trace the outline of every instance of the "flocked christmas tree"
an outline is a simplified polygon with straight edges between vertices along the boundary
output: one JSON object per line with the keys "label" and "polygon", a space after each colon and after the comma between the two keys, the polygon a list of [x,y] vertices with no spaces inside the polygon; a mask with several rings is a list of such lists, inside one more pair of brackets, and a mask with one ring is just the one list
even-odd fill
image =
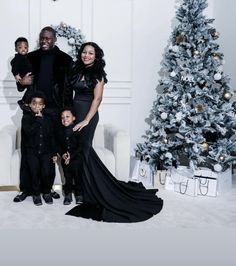
{"label": "flocked christmas tree", "polygon": [[236,141],[234,137],[236,129],[235,108],[235,103],[232,103],[233,92],[231,90],[229,83],[229,77],[223,73],[223,54],[217,50],[220,50],[216,40],[220,35],[212,25],[214,19],[207,19],[203,12],[207,5],[207,0],[183,0],[182,4],[177,11],[177,18],[179,22],[173,31],[169,45],[164,57],[161,73],[163,73],[158,87],[162,89],[162,93],[157,95],[156,101],[154,101],[150,116],[150,129],[146,131],[145,141],[137,145],[137,155],[142,157],[157,168],[161,165],[167,168],[181,164],[181,156],[187,157],[189,165],[195,168],[202,165],[211,165],[214,170],[219,172],[225,170],[229,165],[231,161],[236,159],[234,155],[236,150]]}

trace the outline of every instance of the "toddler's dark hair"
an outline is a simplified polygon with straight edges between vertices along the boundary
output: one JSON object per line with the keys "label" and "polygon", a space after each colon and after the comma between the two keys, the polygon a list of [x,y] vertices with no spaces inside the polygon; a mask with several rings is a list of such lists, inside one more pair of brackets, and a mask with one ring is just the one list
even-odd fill
{"label": "toddler's dark hair", "polygon": [[28,40],[24,37],[20,37],[16,39],[15,44],[15,48],[19,42],[26,42],[28,45]]}

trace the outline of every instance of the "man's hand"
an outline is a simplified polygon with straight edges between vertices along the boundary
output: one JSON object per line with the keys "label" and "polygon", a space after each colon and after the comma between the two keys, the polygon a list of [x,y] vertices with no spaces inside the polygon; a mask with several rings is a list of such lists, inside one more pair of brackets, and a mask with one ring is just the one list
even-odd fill
{"label": "man's hand", "polygon": [[20,82],[21,78],[21,77],[18,73],[15,77],[16,82]]}
{"label": "man's hand", "polygon": [[21,79],[20,81],[19,79],[19,83],[23,86],[28,86],[33,84],[33,80],[34,76],[30,74],[33,72],[30,72],[28,73],[22,78]]}
{"label": "man's hand", "polygon": [[70,161],[70,154],[68,151],[62,155],[62,157],[64,160],[65,165],[68,165]]}

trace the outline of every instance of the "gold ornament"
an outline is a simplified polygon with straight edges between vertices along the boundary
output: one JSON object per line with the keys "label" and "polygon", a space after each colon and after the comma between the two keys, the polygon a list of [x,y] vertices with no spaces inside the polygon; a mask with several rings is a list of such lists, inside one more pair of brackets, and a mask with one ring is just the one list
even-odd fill
{"label": "gold ornament", "polygon": [[220,58],[219,54],[215,53],[214,52],[213,57],[215,60],[220,60]]}
{"label": "gold ornament", "polygon": [[202,148],[204,151],[208,151],[209,147],[208,143],[207,142],[203,142],[205,143],[202,143]]}
{"label": "gold ornament", "polygon": [[168,139],[167,138],[163,138],[163,143],[166,144],[168,143]]}
{"label": "gold ornament", "polygon": [[180,34],[181,35],[176,36],[176,43],[179,44],[185,41],[185,37],[184,36]]}
{"label": "gold ornament", "polygon": [[204,110],[204,106],[201,104],[197,104],[195,107],[195,111],[198,113],[202,113]]}
{"label": "gold ornament", "polygon": [[232,96],[231,92],[227,91],[226,91],[223,96],[225,100],[230,100]]}

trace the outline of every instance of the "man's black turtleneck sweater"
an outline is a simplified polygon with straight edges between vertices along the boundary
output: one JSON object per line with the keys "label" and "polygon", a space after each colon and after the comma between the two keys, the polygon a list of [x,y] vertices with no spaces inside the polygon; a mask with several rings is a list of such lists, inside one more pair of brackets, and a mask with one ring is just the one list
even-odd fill
{"label": "man's black turtleneck sweater", "polygon": [[57,107],[53,97],[53,70],[55,54],[55,49],[50,49],[52,50],[45,51],[41,50],[41,60],[40,64],[38,81],[37,86],[38,90],[43,91],[46,97],[46,104],[48,108],[53,108]]}

